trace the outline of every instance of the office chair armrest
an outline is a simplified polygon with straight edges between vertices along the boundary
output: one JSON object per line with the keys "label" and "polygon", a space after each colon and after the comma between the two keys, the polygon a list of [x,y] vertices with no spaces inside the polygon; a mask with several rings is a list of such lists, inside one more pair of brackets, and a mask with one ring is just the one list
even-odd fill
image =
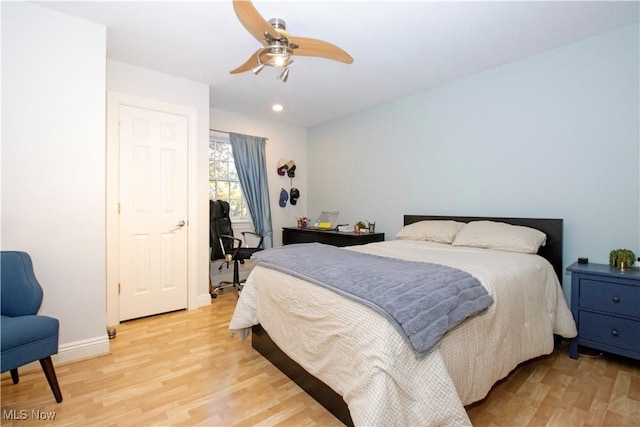
{"label": "office chair armrest", "polygon": [[[232,240],[236,242],[238,242],[238,244],[242,244],[242,240],[231,235],[220,235],[218,236],[221,240],[222,238]],[[234,246],[235,248],[235,245]]]}
{"label": "office chair armrest", "polygon": [[242,232],[243,238],[245,243],[245,247],[249,247],[248,246],[245,235],[248,234],[255,235],[253,236],[259,237],[259,241],[257,245],[254,247],[258,248],[261,247],[263,242],[264,236],[255,232],[245,231],[246,232]]}
{"label": "office chair armrest", "polygon": [[[223,239],[233,240],[233,249],[232,256],[235,258],[238,252],[242,245],[242,240],[233,236],[229,235],[218,235],[222,249],[226,256],[226,254],[224,248],[225,248],[223,243],[222,242]],[[236,247],[236,242],[238,243]]]}

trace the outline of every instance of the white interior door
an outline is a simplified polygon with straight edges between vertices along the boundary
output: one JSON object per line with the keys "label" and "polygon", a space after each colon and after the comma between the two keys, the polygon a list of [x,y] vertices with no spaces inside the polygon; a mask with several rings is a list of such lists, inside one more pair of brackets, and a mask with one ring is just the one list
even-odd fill
{"label": "white interior door", "polygon": [[188,118],[183,116],[130,106],[121,106],[119,116],[120,125],[119,158],[120,171],[119,190],[120,317],[121,321],[170,311],[187,308],[187,217],[188,187],[187,174]]}

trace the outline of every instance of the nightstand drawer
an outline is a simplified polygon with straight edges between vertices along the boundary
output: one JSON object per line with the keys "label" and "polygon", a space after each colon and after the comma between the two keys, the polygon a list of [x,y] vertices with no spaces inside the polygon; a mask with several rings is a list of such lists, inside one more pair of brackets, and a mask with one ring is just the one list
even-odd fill
{"label": "nightstand drawer", "polygon": [[609,281],[607,282],[589,279],[580,279],[580,293],[579,297],[580,305],[580,309],[585,308],[633,317],[640,318],[640,287],[636,286],[629,286]]}
{"label": "nightstand drawer", "polygon": [[582,339],[604,344],[611,346],[636,352],[640,351],[640,322],[616,317],[581,311],[579,315],[580,337]]}

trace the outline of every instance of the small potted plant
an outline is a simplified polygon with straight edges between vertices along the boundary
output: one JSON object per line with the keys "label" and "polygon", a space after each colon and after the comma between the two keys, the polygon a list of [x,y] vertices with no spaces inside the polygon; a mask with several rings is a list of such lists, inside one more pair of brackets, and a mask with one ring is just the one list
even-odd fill
{"label": "small potted plant", "polygon": [[635,255],[633,251],[626,249],[615,249],[610,252],[609,262],[610,266],[621,269],[633,267],[635,260]]}

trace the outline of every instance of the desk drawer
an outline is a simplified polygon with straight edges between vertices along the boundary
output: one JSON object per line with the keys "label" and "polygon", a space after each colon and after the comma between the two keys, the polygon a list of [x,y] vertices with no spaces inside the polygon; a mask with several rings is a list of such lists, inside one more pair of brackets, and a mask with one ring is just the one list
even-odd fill
{"label": "desk drawer", "polygon": [[640,349],[640,322],[616,317],[581,311],[579,315],[579,338],[600,343],[619,348],[638,352]]}
{"label": "desk drawer", "polygon": [[622,315],[629,316],[640,319],[640,287],[588,279],[580,279],[580,307]]}

